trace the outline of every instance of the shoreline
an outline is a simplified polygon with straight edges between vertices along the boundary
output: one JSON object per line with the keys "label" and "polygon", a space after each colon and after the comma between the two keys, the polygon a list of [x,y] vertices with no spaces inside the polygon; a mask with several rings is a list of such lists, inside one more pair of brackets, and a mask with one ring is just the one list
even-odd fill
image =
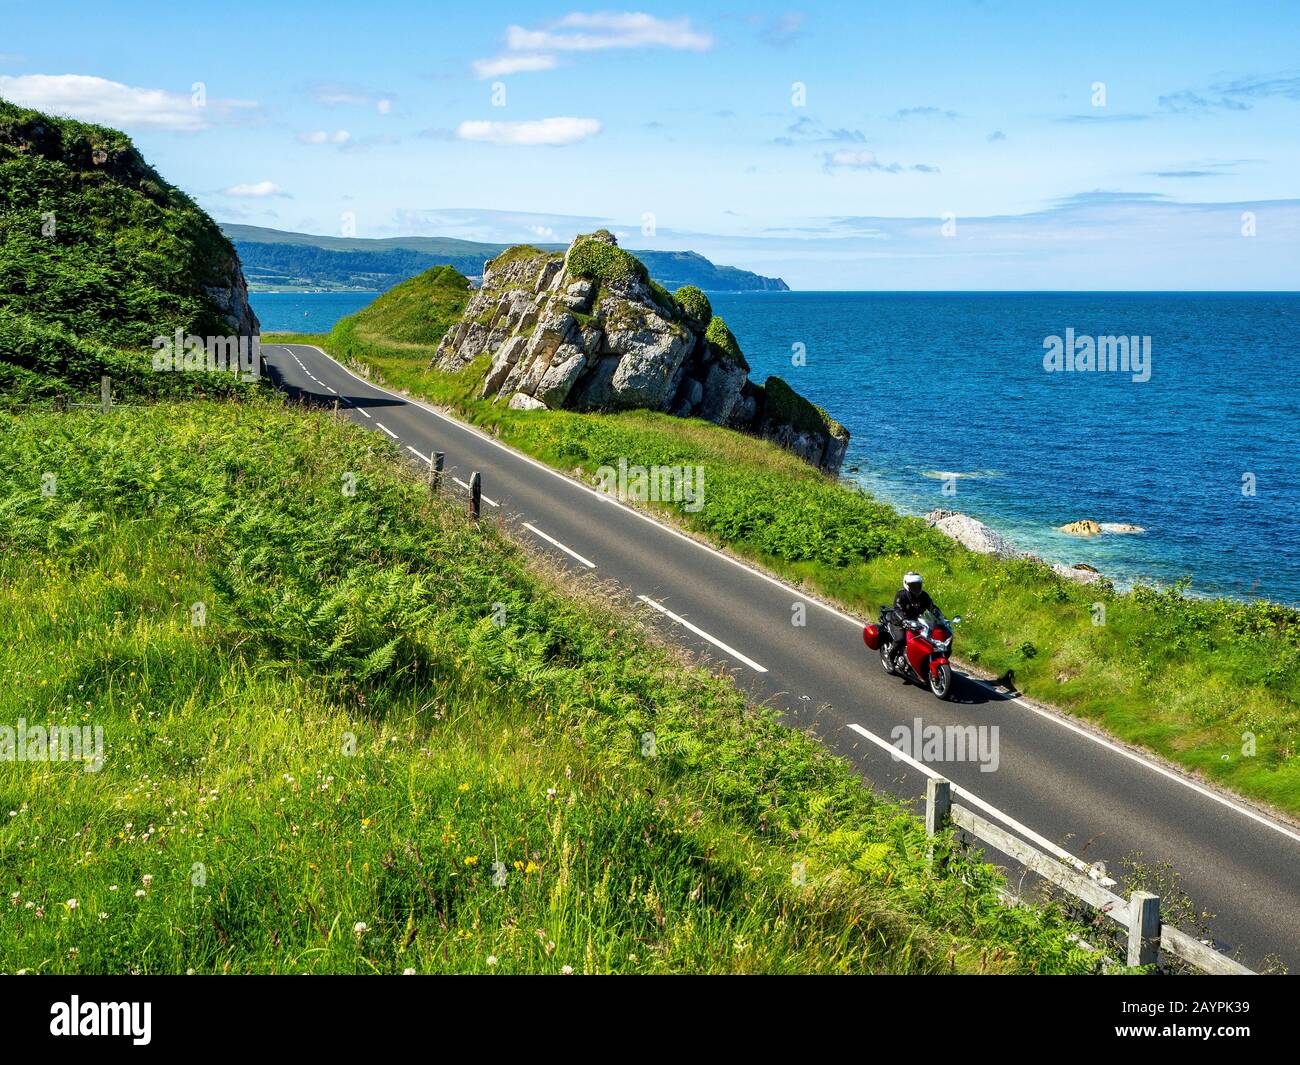
{"label": "shoreline", "polygon": [[[1165,591],[1177,582],[1148,577],[1121,576],[1098,568],[1089,563],[1067,561],[1026,547],[1011,533],[967,511],[937,507],[921,513],[892,494],[878,491],[854,473],[840,474],[841,481],[896,511],[900,516],[916,518],[972,551],[1006,561],[1019,560],[1038,562],[1066,579],[1084,585],[1105,584],[1118,594],[1130,594],[1139,586]],[[1300,610],[1300,602],[1290,602],[1261,595],[1251,597],[1186,588],[1182,593],[1185,597],[1208,602],[1223,600],[1247,605],[1264,604],[1290,610]],[[1124,523],[1100,522],[1103,537],[1148,535],[1147,531],[1112,531],[1105,527]],[[942,521],[963,532],[964,537],[939,526]],[[1087,540],[1098,538],[1064,533],[1074,539]],[[1060,527],[1048,526],[1056,532]]]}

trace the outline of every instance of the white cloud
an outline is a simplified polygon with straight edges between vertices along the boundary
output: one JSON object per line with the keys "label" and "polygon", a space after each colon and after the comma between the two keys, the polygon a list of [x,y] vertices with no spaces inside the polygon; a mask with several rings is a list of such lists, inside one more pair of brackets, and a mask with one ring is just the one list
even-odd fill
{"label": "white cloud", "polygon": [[896,162],[883,163],[869,150],[841,149],[823,154],[823,166],[828,173],[838,169],[848,169],[881,172],[896,174],[908,171],[931,174],[940,172],[936,166],[922,163],[907,165]]}
{"label": "white cloud", "polygon": [[509,26],[506,33],[507,50],[519,52],[592,51],[625,48],[662,47],[679,50],[705,51],[713,46],[712,35],[696,31],[688,18],[662,19],[644,13],[622,12],[599,12],[595,13],[572,13],[547,24],[544,29],[529,29],[516,25]]}
{"label": "white cloud", "polygon": [[477,77],[482,79],[506,76],[516,73],[541,71],[554,69],[558,64],[555,55],[537,54],[523,54],[517,55],[475,60],[472,67]]}
{"label": "white cloud", "polygon": [[558,241],[558,235],[553,227],[545,225],[532,225],[527,228],[536,236],[548,241]]}
{"label": "white cloud", "polygon": [[264,198],[288,195],[274,182],[268,180],[264,180],[259,182],[238,184],[224,190],[224,195],[242,198]]}
{"label": "white cloud", "polygon": [[569,117],[552,117],[539,120],[514,122],[480,121],[467,121],[460,123],[455,132],[457,139],[507,145],[565,145],[574,143],[600,132],[601,126],[596,119]]}
{"label": "white cloud", "polygon": [[714,38],[709,34],[695,30],[688,18],[662,19],[643,13],[606,11],[593,13],[571,13],[535,29],[512,24],[506,30],[506,49],[509,54],[474,61],[472,66],[478,78],[498,77],[516,73],[555,69],[559,65],[554,52],[594,52],[607,50],[659,47],[677,50],[704,51],[712,47]]}
{"label": "white cloud", "polygon": [[342,105],[368,107],[373,106],[378,113],[386,115],[392,112],[395,98],[391,93],[377,92],[364,87],[338,82],[316,82],[310,86],[310,91],[316,102],[332,107]]}
{"label": "white cloud", "polygon": [[65,75],[32,74],[16,76],[0,76],[0,95],[20,105],[86,121],[122,127],[152,127],[185,131],[196,131],[207,127],[210,108],[196,107],[189,96],[158,89],[134,87],[93,76],[69,74]]}
{"label": "white cloud", "polygon": [[321,130],[297,133],[297,138],[300,142],[308,144],[333,144],[340,145],[345,144],[351,140],[351,134],[346,130],[341,129],[332,132]]}

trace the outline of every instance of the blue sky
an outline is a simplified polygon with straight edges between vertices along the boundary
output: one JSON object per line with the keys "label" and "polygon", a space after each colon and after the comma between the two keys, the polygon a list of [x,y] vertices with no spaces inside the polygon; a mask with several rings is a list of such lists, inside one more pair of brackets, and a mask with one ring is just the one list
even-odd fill
{"label": "blue sky", "polygon": [[687,248],[809,288],[1119,288],[1296,289],[1300,256],[1300,4],[971,3],[803,4],[765,8],[706,3],[606,8],[532,4],[262,2],[207,5],[132,3],[129,18],[111,5],[0,2],[0,97],[126,128],[152,163],[222,220],[335,234],[351,219],[357,236],[452,235],[497,241],[564,240],[598,222],[618,231],[627,247]]}

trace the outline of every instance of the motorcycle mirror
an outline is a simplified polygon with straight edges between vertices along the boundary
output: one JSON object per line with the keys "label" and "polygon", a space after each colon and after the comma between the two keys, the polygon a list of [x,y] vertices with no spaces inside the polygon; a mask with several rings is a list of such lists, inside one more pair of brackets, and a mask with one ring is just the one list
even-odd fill
{"label": "motorcycle mirror", "polygon": [[960,623],[962,619],[962,615],[956,615],[952,620],[952,624]]}

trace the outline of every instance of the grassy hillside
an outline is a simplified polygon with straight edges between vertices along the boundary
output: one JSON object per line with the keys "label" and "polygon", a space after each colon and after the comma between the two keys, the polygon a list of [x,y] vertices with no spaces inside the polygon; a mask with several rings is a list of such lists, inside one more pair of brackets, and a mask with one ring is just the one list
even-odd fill
{"label": "grassy hillside", "polygon": [[[20,401],[97,388],[101,373],[112,375],[118,395],[168,395],[200,388],[197,374],[152,374],[149,361],[151,339],[180,330],[202,336],[230,334],[231,329],[203,288],[227,286],[238,267],[233,248],[212,221],[188,196],[166,183],[141,157],[124,134],[107,128],[44,115],[0,101],[0,295],[0,400]],[[230,380],[205,379],[200,385],[210,392],[231,390]]]}
{"label": "grassy hillside", "polygon": [[[95,773],[74,762],[0,761],[0,970],[37,972],[1031,972],[1088,971],[1097,961],[1067,938],[1077,930],[1056,912],[1003,905],[994,872],[958,856],[945,876],[929,872],[917,818],[864,792],[848,765],[744,703],[730,682],[690,666],[613,607],[600,587],[541,573],[509,540],[428,493],[383,439],[338,419],[259,402],[162,404],[102,414],[0,414],[0,676],[0,721],[103,727],[104,763]],[[54,495],[40,493],[45,473],[56,475]],[[807,884],[792,883],[794,863],[804,863]]]}
{"label": "grassy hillside", "polygon": [[1184,598],[1180,589],[1138,589],[1129,595],[1075,584],[1034,563],[998,561],[969,551],[916,520],[901,515],[850,486],[829,480],[774,446],[701,422],[644,412],[601,415],[556,411],[523,412],[474,399],[486,361],[453,376],[426,369],[430,349],[397,345],[371,333],[360,339],[345,318],[329,336],[314,341],[394,387],[448,406],[558,469],[590,477],[603,464],[704,465],[707,485],[703,508],[694,514],[674,505],[653,505],[673,521],[865,616],[874,617],[879,604],[890,601],[906,568],[922,570],[933,594],[949,615],[964,615],[956,644],[958,655],[997,676],[1012,669],[1017,687],[1240,793],[1300,815],[1300,611],[1267,603]]}

